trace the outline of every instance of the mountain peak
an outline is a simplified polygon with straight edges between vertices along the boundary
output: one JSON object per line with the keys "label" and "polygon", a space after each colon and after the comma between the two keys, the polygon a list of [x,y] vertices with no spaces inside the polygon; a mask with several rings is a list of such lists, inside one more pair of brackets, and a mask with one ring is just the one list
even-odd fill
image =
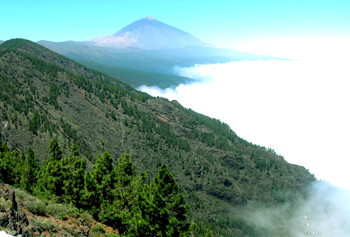
{"label": "mountain peak", "polygon": [[148,16],[144,19],[151,20],[156,20],[154,18],[149,15],[150,16]]}
{"label": "mountain peak", "polygon": [[104,36],[93,39],[90,43],[94,45],[108,47],[125,48],[130,46],[139,48],[144,49],[166,49],[183,48],[190,45],[206,47],[213,46],[200,40],[194,36],[186,32],[157,20],[150,16],[147,17],[136,21],[123,28],[113,35],[111,36]]}

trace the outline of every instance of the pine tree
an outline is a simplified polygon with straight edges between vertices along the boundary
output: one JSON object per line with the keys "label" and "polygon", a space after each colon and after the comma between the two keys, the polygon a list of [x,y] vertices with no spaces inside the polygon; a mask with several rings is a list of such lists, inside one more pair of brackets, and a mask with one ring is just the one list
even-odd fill
{"label": "pine tree", "polygon": [[99,214],[99,219],[105,223],[113,227],[117,228],[119,232],[123,234],[123,233],[127,232],[130,226],[129,220],[131,219],[132,215],[132,210],[137,207],[136,204],[136,199],[137,195],[142,189],[144,181],[146,174],[142,172],[141,176],[137,176],[135,170],[135,166],[132,162],[130,154],[123,154],[118,160],[118,165],[115,166],[114,172],[111,178],[113,189],[111,192],[112,194],[111,199],[104,200],[102,204],[101,212]]}
{"label": "pine tree", "polygon": [[34,149],[29,148],[27,153],[23,171],[22,176],[21,182],[20,183],[21,187],[31,193],[33,192],[35,186],[36,186],[40,169],[39,163],[39,159],[36,156],[33,150]]}
{"label": "pine tree", "polygon": [[103,155],[99,154],[96,162],[91,172],[86,172],[85,177],[85,187],[83,192],[82,205],[87,208],[90,209],[94,217],[94,218],[98,218],[99,213],[101,210],[101,206],[102,202],[106,201],[110,202],[112,198],[112,182],[114,174],[112,159],[111,155],[107,151]]}
{"label": "pine tree", "polygon": [[97,185],[96,181],[93,177],[91,171],[86,171],[84,177],[84,187],[83,194],[81,197],[81,204],[84,209],[91,210],[92,213],[98,213],[98,211],[100,203],[99,197],[97,193]]}
{"label": "pine tree", "polygon": [[173,176],[166,165],[163,164],[159,170],[157,175],[151,183],[150,185],[145,185],[144,192],[138,195],[138,202],[140,210],[138,218],[139,220],[133,218],[134,227],[134,232],[138,233],[145,230],[145,236],[185,236],[195,229],[195,225],[188,223],[186,215],[189,209],[189,206],[185,204],[183,196],[179,191],[179,187]]}
{"label": "pine tree", "polygon": [[17,151],[10,152],[8,148],[6,143],[5,143],[0,146],[0,180],[1,182],[16,186],[16,187],[20,185],[21,175],[23,171],[23,166],[25,159],[25,158],[24,154]]}
{"label": "pine tree", "polygon": [[64,174],[62,166],[62,151],[60,148],[56,139],[53,139],[50,143],[49,150],[50,148],[50,156],[44,163],[40,177],[38,181],[38,186],[35,191],[37,195],[40,195],[47,192],[55,195],[60,198],[64,193],[63,189],[64,185]]}
{"label": "pine tree", "polygon": [[86,166],[86,160],[79,157],[79,150],[77,144],[73,142],[71,149],[71,154],[67,157],[62,159],[62,168],[64,176],[64,186],[63,188],[64,192],[64,196],[65,202],[75,204],[79,209],[82,205],[81,197],[83,196],[84,184],[85,182],[84,177]]}
{"label": "pine tree", "polygon": [[62,158],[62,150],[60,148],[56,139],[53,139],[50,143],[49,147],[50,153],[50,158],[51,160],[55,160],[60,161]]}
{"label": "pine tree", "polygon": [[102,155],[98,155],[98,159],[93,167],[93,171],[92,173],[93,177],[96,181],[97,187],[97,191],[100,196],[101,200],[106,200],[110,199],[110,192],[112,188],[113,162],[111,155],[107,152],[103,152],[105,153]]}

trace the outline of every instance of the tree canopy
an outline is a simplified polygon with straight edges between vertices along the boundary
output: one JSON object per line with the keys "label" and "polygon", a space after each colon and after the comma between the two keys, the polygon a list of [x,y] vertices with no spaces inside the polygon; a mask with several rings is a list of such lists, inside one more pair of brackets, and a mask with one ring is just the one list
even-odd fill
{"label": "tree canopy", "polygon": [[41,166],[34,152],[30,147],[26,155],[15,151],[9,151],[6,143],[0,144],[0,182],[7,183],[23,189],[40,197],[51,198],[59,202],[71,204],[88,211],[98,220],[116,229],[122,236],[187,236],[195,229],[196,225],[190,223],[187,217],[189,206],[185,204],[184,197],[179,191],[179,185],[166,165],[162,165],[157,174],[151,182],[147,183],[148,171],[137,174],[136,169],[129,154],[122,154],[116,165],[113,165],[113,159],[107,151],[98,155],[91,171],[86,171],[86,158],[81,158],[77,144],[72,144],[70,155],[62,158],[63,153],[56,139],[52,139],[49,146],[50,155]]}

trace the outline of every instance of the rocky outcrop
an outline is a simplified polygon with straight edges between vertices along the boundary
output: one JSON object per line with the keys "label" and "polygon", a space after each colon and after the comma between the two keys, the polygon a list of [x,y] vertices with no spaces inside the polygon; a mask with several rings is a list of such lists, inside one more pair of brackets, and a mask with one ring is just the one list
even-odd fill
{"label": "rocky outcrop", "polygon": [[[101,223],[97,222],[89,215],[84,212],[71,215],[67,213],[61,217],[58,212],[62,214],[62,210],[56,208],[62,208],[65,210],[70,207],[59,204],[49,201],[46,203],[21,190],[15,189],[8,185],[0,183],[0,236],[2,236],[1,230],[10,235],[15,236],[29,237],[36,236],[107,236],[117,236],[118,231]],[[56,211],[48,210],[50,207],[54,207]]]}
{"label": "rocky outcrop", "polygon": [[[5,228],[5,230],[8,234],[16,236],[17,235],[22,235],[23,237],[28,236],[32,236],[31,233],[32,233],[26,213],[23,211],[19,211],[18,206],[16,199],[16,194],[14,190],[9,187],[11,186],[4,184],[0,184],[0,197],[4,202],[0,204],[0,226]],[[6,206],[10,206],[9,211],[6,210]],[[8,201],[11,200],[11,202]]]}

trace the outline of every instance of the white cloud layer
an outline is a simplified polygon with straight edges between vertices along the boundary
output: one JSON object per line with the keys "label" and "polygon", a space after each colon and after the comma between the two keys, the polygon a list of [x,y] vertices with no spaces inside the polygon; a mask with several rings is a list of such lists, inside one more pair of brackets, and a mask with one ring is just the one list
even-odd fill
{"label": "white cloud layer", "polygon": [[237,212],[245,222],[261,229],[267,229],[272,236],[290,236],[297,237],[310,236],[327,237],[331,236],[344,237],[349,236],[350,230],[350,206],[348,201],[350,198],[349,192],[335,187],[324,182],[318,182],[309,188],[309,197],[306,199],[300,197],[295,199],[294,198],[292,203],[288,202],[281,205],[270,206],[252,202],[245,206],[239,206],[232,208],[231,212],[234,217]]}
{"label": "white cloud layer", "polygon": [[343,58],[328,58],[324,57],[317,60],[277,61],[248,61],[209,65],[198,65],[188,68],[176,68],[177,74],[196,79],[197,82],[189,85],[181,85],[176,88],[163,90],[143,86],[138,89],[155,96],[159,96],[178,101],[184,106],[211,117],[217,118],[226,123],[241,137],[253,143],[272,148],[278,153],[284,156],[288,162],[305,166],[320,179],[326,180],[338,186],[350,189],[349,179],[350,155],[348,148],[350,144],[350,112],[349,108],[350,98],[350,72],[349,67],[350,61]]}

